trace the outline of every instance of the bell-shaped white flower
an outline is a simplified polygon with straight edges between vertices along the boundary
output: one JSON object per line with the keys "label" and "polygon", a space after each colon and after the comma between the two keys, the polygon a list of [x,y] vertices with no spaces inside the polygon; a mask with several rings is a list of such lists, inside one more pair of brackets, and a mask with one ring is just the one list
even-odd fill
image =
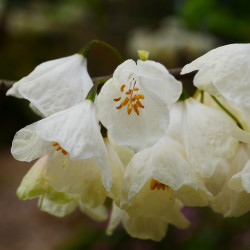
{"label": "bell-shaped white flower", "polygon": [[87,71],[87,62],[86,58],[79,54],[74,54],[74,55],[42,63],[38,66],[27,76],[16,82],[13,86],[7,93],[7,95],[11,95],[20,98],[24,98],[30,101],[33,107],[43,115],[48,116],[62,110],[69,108],[85,99],[89,91],[93,85],[92,81]]}
{"label": "bell-shaped white flower", "polygon": [[[158,216],[153,209],[152,212],[149,216],[139,212],[132,215],[128,214],[126,210],[121,209],[113,203],[111,215],[108,226],[106,232],[110,236],[121,221],[125,229],[130,236],[141,239],[148,239],[156,241],[161,241],[165,236],[167,232],[168,227],[168,223],[174,224],[176,226],[180,228],[185,228],[189,226],[189,222],[183,215],[180,210],[182,206],[180,202],[176,200],[173,204],[174,205],[166,207],[165,205],[162,209],[166,208],[168,211],[168,216],[164,218]],[[150,204],[155,201],[149,200],[147,205]]]}
{"label": "bell-shaped white flower", "polygon": [[[79,104],[74,106],[69,109],[59,112],[24,128],[16,133],[11,150],[14,157],[19,160],[26,161],[31,161],[45,154],[49,154],[48,159],[46,175],[51,185],[58,191],[63,192],[75,193],[80,194],[88,187],[90,188],[90,182],[95,183],[102,179],[102,183],[109,193],[112,185],[112,176],[110,168],[111,163],[117,167],[113,172],[120,176],[117,180],[121,181],[123,170],[122,164],[119,160],[118,156],[112,156],[115,154],[106,141],[106,147],[102,137],[95,111],[95,104],[89,100],[85,100]],[[99,193],[105,193],[103,189],[95,187],[95,190],[99,190]]]}
{"label": "bell-shaped white flower", "polygon": [[169,128],[169,134],[173,135],[184,145],[187,156],[187,158],[195,169],[200,173],[202,177],[211,177],[216,169],[223,159],[228,159],[234,155],[239,141],[245,142],[249,143],[250,139],[249,134],[240,129],[232,119],[224,112],[220,110],[212,108],[200,103],[190,97],[183,102],[175,103],[171,108],[171,118],[172,124]]}
{"label": "bell-shaped white flower", "polygon": [[[87,204],[83,203],[80,196],[75,195],[73,200],[68,202],[63,203],[59,203],[47,198],[48,197],[41,198],[41,196],[38,202],[40,209],[41,210],[50,214],[54,216],[60,217],[64,217],[73,212],[78,207],[83,213],[91,218],[96,221],[102,221],[106,220],[108,215],[106,207],[102,205],[99,206],[95,208],[92,207]],[[39,205],[42,204],[41,206]]]}
{"label": "bell-shaped white flower", "polygon": [[35,162],[35,163],[24,177],[20,185],[17,190],[17,195],[21,200],[25,200],[30,199],[39,198],[38,203],[39,208],[43,211],[47,212],[55,216],[59,217],[63,217],[71,213],[78,207],[79,207],[81,211],[93,219],[99,221],[105,220],[107,217],[107,212],[105,207],[101,206],[94,208],[90,207],[88,203],[84,203],[84,196],[79,195],[75,195],[68,193],[58,192],[51,186],[47,180],[44,175],[46,167],[48,155],[45,155]]}
{"label": "bell-shaped white flower", "polygon": [[[215,196],[211,203],[211,207],[212,207],[214,211],[222,214],[226,217],[230,217],[232,216],[237,217],[242,215],[250,210],[250,187],[249,183],[250,167],[250,149],[248,145],[244,144],[240,144],[234,156],[228,163],[229,169],[226,176],[226,179],[222,188]],[[211,178],[211,182],[213,181],[217,182],[219,177],[220,176],[214,176]]]}
{"label": "bell-shaped white flower", "polygon": [[97,115],[104,126],[108,129],[111,136],[118,145],[131,147],[133,150],[138,151],[155,143],[167,130],[169,122],[169,115],[168,106],[177,101],[181,93],[182,89],[181,83],[174,78],[162,64],[151,61],[144,61],[138,60],[136,64],[133,60],[128,60],[117,67],[114,73],[113,78],[106,82],[97,98]]}
{"label": "bell-shaped white flower", "polygon": [[[169,220],[170,224],[174,220],[176,225],[181,228],[185,228],[188,227],[189,223],[184,217],[180,211],[181,205],[177,201],[176,206],[169,209],[169,214],[168,220],[162,220],[164,219],[158,217],[152,213],[152,216],[145,216],[139,213],[131,216],[126,211],[121,209],[113,203],[112,211],[109,222],[106,232],[110,236],[121,221],[123,226],[128,234],[132,237],[142,239],[148,239],[156,241],[161,241],[165,236],[167,232],[168,226],[168,221]],[[150,202],[152,201],[147,201]]]}
{"label": "bell-shaped white flower", "polygon": [[215,96],[222,95],[226,99],[242,109],[246,116],[250,125],[250,97],[249,99],[250,91],[250,60],[249,56],[250,52],[250,44],[229,44],[212,50],[182,68],[182,75],[197,70],[198,72],[194,78],[194,85],[200,89],[204,90]]}
{"label": "bell-shaped white flower", "polygon": [[[125,208],[129,211],[133,210],[137,207],[146,206],[141,212],[149,213],[148,215],[153,212],[159,216],[161,213],[163,218],[168,212],[167,206],[172,206],[175,199],[179,199],[184,205],[193,206],[206,206],[211,198],[211,194],[207,190],[204,185],[203,181],[193,169],[187,160],[184,149],[181,144],[167,136],[166,136],[151,147],[136,153],[126,168],[123,186],[123,194],[121,202],[121,208]],[[147,204],[150,199],[155,201]]]}

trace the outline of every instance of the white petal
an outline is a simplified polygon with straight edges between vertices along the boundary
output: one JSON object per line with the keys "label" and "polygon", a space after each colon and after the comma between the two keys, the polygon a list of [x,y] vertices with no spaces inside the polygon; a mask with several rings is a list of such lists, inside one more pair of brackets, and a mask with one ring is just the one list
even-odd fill
{"label": "white petal", "polygon": [[49,143],[46,141],[40,138],[36,133],[36,129],[37,123],[32,123],[34,124],[29,125],[22,129],[17,132],[13,140],[12,145],[11,152],[15,159],[22,161],[28,161],[28,162],[38,158],[48,153],[49,151]]}
{"label": "white petal", "polygon": [[86,204],[79,200],[79,207],[82,212],[87,215],[94,220],[102,222],[100,221],[102,221],[106,220],[108,215],[106,207],[102,206],[101,206],[94,208],[90,207]]}
{"label": "white petal", "polygon": [[85,101],[69,109],[57,113],[38,122],[37,129],[37,133],[45,140],[58,142],[61,147],[68,152],[72,160],[95,158],[99,166],[102,170],[103,182],[108,191],[112,185],[112,181],[106,148],[102,137],[96,116],[95,111],[94,103],[86,99]]}
{"label": "white petal", "polygon": [[[68,203],[64,204],[62,204],[56,203],[44,197],[43,200],[42,205],[40,209],[43,211],[55,216],[59,217],[63,217],[68,215],[74,211],[77,207],[77,203],[76,201],[72,201]],[[41,198],[40,198],[38,203],[39,207],[41,203]]]}
{"label": "white petal", "polygon": [[125,147],[117,145],[109,134],[108,132],[108,137],[110,142],[112,145],[112,146],[116,152],[124,166],[126,167],[134,155],[135,153],[134,151],[127,147]]}
{"label": "white petal", "polygon": [[122,211],[118,206],[117,207],[114,201],[112,204],[112,208],[111,215],[109,221],[109,223],[107,227],[106,232],[108,235],[112,235],[112,234],[115,229],[126,215],[126,213],[123,209]]}
{"label": "white petal", "polygon": [[[229,165],[230,163],[230,168],[227,174],[227,178],[221,191],[215,196],[214,200],[212,200],[211,205],[214,211],[221,213],[226,217],[233,216],[239,216],[249,211],[250,209],[250,194],[245,192],[245,190],[242,190],[242,184],[237,177],[237,173],[242,173],[244,170],[244,166],[248,166],[247,162],[249,161],[249,147],[245,144],[240,144],[236,152],[234,157],[230,160]],[[236,177],[234,180],[230,178],[232,175]]]}
{"label": "white petal", "polygon": [[[99,119],[108,130],[111,136],[118,145],[131,147],[133,150],[138,151],[153,144],[166,132],[169,122],[169,116],[168,105],[176,101],[179,97],[181,93],[181,83],[174,79],[163,66],[157,63],[149,61],[147,62],[138,61],[137,66],[133,61],[129,60],[117,68],[112,79],[105,83],[101,91],[96,100],[98,110],[97,114]],[[123,102],[124,94],[131,86],[130,79],[134,75],[139,93],[144,95],[144,99],[140,100],[144,108],[139,108],[138,116],[133,109],[129,116],[126,105],[119,109],[116,108]],[[126,85],[125,90],[121,92],[121,86],[125,84]],[[118,98],[122,97],[120,101],[114,101],[114,99]]]}
{"label": "white petal", "polygon": [[237,192],[241,192],[244,191],[248,193],[250,193],[250,160],[248,160],[248,161],[244,167],[242,171],[239,172],[232,176],[232,177],[228,184],[229,188]]}
{"label": "white petal", "polygon": [[108,195],[111,198],[117,202],[119,202],[121,195],[122,186],[124,171],[124,167],[122,163],[112,146],[108,139],[106,137],[105,142],[105,144],[107,149],[110,166],[111,174],[113,181],[113,183],[110,191]]}
{"label": "white petal", "polygon": [[[82,194],[82,199],[84,202],[89,204],[89,206],[96,207],[103,204],[105,200],[106,196],[106,190],[102,184],[102,180],[101,173],[100,169],[93,158],[84,160],[76,160],[66,159],[67,156],[65,156],[60,152],[55,151],[49,154],[47,166],[45,173],[45,176],[51,185],[53,187],[59,192],[66,192],[74,194]],[[63,168],[63,166],[66,160],[66,164]]]}
{"label": "white petal", "polygon": [[250,44],[232,44],[223,46],[210,51],[206,54],[187,65],[183,68],[182,73],[186,73],[190,72],[194,70],[199,70],[198,74],[195,76],[194,81],[195,86],[209,91],[211,88],[215,88],[217,92],[222,94],[226,99],[241,107],[246,107],[250,108],[249,88],[250,70],[250,61],[249,57],[250,51]]}
{"label": "white petal", "polygon": [[188,159],[199,173],[204,177],[211,177],[221,160],[230,158],[234,154],[237,147],[237,140],[233,138],[232,134],[235,134],[238,128],[234,121],[222,111],[208,107],[190,98],[183,103],[183,113],[181,122],[182,126],[182,136]]}
{"label": "white petal", "polygon": [[241,193],[235,192],[233,191],[228,188],[225,188],[216,196],[211,205],[214,211],[220,213],[224,215],[224,217],[232,217],[232,216],[236,217],[240,216],[244,214],[250,210],[250,194],[245,192],[239,192]]}
{"label": "white petal", "polygon": [[156,241],[161,241],[165,236],[167,232],[168,225],[165,221],[157,220],[156,218],[150,217],[144,217],[139,215],[134,217],[131,217],[127,214],[123,220],[123,225],[127,232],[131,237],[133,237],[146,240],[147,239],[153,240]]}
{"label": "white petal", "polygon": [[[75,54],[71,56],[43,63],[36,67],[32,73],[19,81],[14,85],[16,89],[15,93],[19,93],[22,97],[29,100],[40,112],[46,116],[48,116],[59,111],[66,109],[76,104],[85,99],[86,96],[93,84],[87,72],[87,61],[81,54]],[[14,94],[9,91],[9,95]]]}
{"label": "white petal", "polygon": [[[137,153],[132,159],[130,163],[127,167],[125,173],[123,191],[128,195],[127,197],[128,201],[123,200],[123,203],[132,202],[134,195],[135,197],[148,180],[154,179],[168,186],[174,190],[174,194],[187,205],[196,206],[194,205],[202,206],[207,205],[211,195],[206,189],[202,181],[185,158],[184,148],[176,141],[166,136],[160,140],[153,146]],[[147,189],[150,189],[149,184]],[[154,193],[154,190],[150,191]]]}
{"label": "white petal", "polygon": [[140,191],[134,198],[133,202],[126,210],[131,217],[140,216],[147,218],[153,217],[154,218],[174,225],[178,227],[183,228],[187,227],[189,224],[185,217],[183,215],[180,210],[181,210],[182,204],[178,200],[174,199],[171,200],[166,190],[165,191],[161,190],[150,190],[150,181],[148,181]]}
{"label": "white petal", "polygon": [[45,155],[35,162],[35,163],[24,177],[20,185],[17,190],[17,194],[18,198],[24,200],[28,199],[32,199],[44,193],[49,189],[49,185],[45,178],[44,177],[44,172],[46,167],[47,159],[47,155]]}

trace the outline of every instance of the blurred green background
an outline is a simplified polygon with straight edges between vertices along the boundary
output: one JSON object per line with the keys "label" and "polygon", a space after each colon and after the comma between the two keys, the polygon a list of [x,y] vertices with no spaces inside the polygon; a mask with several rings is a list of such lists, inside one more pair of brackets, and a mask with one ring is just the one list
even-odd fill
{"label": "blurred green background", "polygon": [[[113,45],[127,58],[136,58],[136,49],[148,49],[151,53],[150,58],[162,62],[169,68],[180,67],[215,47],[230,43],[246,43],[250,41],[250,0],[156,0],[152,1],[142,0],[30,0],[0,0],[0,79],[17,80],[28,74],[41,62],[67,56],[75,53],[90,40],[95,39],[103,40]],[[2,198],[0,202],[1,215],[0,220],[0,249],[135,249],[250,249],[250,220],[249,213],[239,218],[224,219],[207,208],[199,209],[189,209],[187,215],[190,219],[192,224],[191,228],[186,230],[179,230],[170,226],[167,236],[161,243],[157,243],[130,238],[121,227],[110,238],[104,234],[106,223],[100,224],[92,222],[78,211],[64,219],[58,219],[40,212],[36,206],[35,201],[26,202],[18,201],[15,195],[15,190],[30,164],[20,163],[12,159],[9,151],[12,139],[17,130],[39,119],[28,107],[28,103],[24,100],[6,97],[0,92],[0,109],[1,113],[0,128],[0,154],[1,158],[0,179],[0,193]],[[119,62],[116,57],[104,48],[96,46],[91,49],[88,60],[88,69],[91,77],[112,74]]]}

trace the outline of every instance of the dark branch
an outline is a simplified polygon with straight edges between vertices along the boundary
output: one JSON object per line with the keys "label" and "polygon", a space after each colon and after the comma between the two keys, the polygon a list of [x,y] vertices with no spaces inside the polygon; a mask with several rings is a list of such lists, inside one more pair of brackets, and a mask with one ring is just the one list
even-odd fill
{"label": "dark branch", "polygon": [[[198,71],[194,71],[190,73],[182,75],[180,73],[182,69],[183,68],[175,68],[173,69],[169,69],[169,73],[173,75],[177,80],[190,80],[192,81],[194,77],[197,72]],[[14,84],[14,81],[4,80],[0,80],[0,94],[6,94],[7,90]],[[94,83],[101,80],[108,79],[112,77],[112,75],[107,75],[105,76],[96,77],[92,78],[92,79]]]}

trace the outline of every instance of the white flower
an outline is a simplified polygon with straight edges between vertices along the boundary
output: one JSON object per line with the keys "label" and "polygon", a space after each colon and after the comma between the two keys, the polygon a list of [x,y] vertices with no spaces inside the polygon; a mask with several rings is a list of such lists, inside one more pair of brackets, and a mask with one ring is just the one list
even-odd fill
{"label": "white flower", "polygon": [[[109,193],[112,183],[112,174],[115,174],[114,178],[117,183],[121,182],[123,171],[123,166],[118,158],[106,141],[106,147],[102,137],[96,116],[94,103],[89,100],[85,101],[68,109],[57,113],[26,127],[18,132],[14,138],[11,151],[14,157],[19,160],[26,161],[30,161],[48,153],[48,158],[47,167],[45,175],[52,186],[58,191],[80,194],[89,189],[89,197],[92,198],[91,190],[98,193],[95,200],[103,200],[103,194],[106,198],[106,192],[104,188],[101,188],[101,179],[104,186]],[[115,165],[116,169],[110,170],[111,165]]]}
{"label": "white flower", "polygon": [[200,89],[204,90],[215,96],[222,95],[226,99],[242,109],[248,120],[248,124],[250,124],[250,60],[249,56],[250,52],[250,44],[231,44],[214,49],[187,65],[182,70],[182,74],[186,74],[195,70],[199,70],[194,79],[194,85]]}
{"label": "white flower", "polygon": [[176,138],[184,145],[187,156],[188,159],[196,171],[200,173],[202,177],[211,177],[222,159],[228,159],[234,155],[239,141],[248,142],[250,141],[249,134],[241,130],[231,118],[224,112],[220,110],[212,108],[200,103],[190,97],[183,102],[175,103],[171,108],[171,119],[172,123],[169,128],[168,132]]}
{"label": "white flower", "polygon": [[87,71],[87,60],[81,54],[74,54],[74,55],[46,62],[39,65],[30,74],[14,84],[12,88],[7,93],[7,95],[12,95],[19,98],[24,98],[30,101],[33,107],[37,110],[44,116],[48,116],[57,112],[68,108],[84,100],[93,84]]}
{"label": "white flower", "polygon": [[[242,215],[250,210],[250,187],[249,183],[250,167],[250,159],[249,161],[250,153],[249,146],[245,144],[239,144],[239,146],[234,157],[228,161],[228,171],[226,175],[226,179],[223,186],[219,192],[215,196],[211,203],[211,207],[212,207],[214,211],[222,214],[226,217],[230,217],[232,216],[237,217]],[[220,176],[213,176],[210,181],[213,182],[217,182],[219,177]]]}
{"label": "white flower", "polygon": [[[134,156],[126,168],[123,186],[123,195],[121,201],[121,208],[126,208],[129,212],[137,207],[146,206],[143,210],[147,213],[154,213],[163,217],[168,214],[168,209],[163,207],[171,206],[175,199],[179,199],[184,205],[193,206],[206,206],[211,198],[211,195],[204,186],[203,181],[193,169],[187,160],[184,149],[181,144],[167,136],[165,136],[154,145],[135,154]],[[155,201],[148,203],[151,199]]]}
{"label": "white flower", "polygon": [[45,197],[44,197],[42,201],[41,200],[41,196],[38,202],[39,206],[41,204],[43,205],[39,208],[43,211],[55,216],[59,217],[63,217],[71,213],[78,207],[80,210],[82,212],[94,220],[98,221],[102,221],[106,220],[108,215],[106,207],[102,205],[99,206],[95,208],[92,207],[87,204],[83,203],[81,199],[81,196],[75,196],[73,200],[69,202],[63,203],[58,203]]}
{"label": "white flower", "polygon": [[[173,224],[180,228],[185,228],[189,226],[189,222],[183,215],[180,210],[182,206],[180,202],[178,201],[173,202],[169,207],[167,203],[161,208],[168,210],[167,216],[164,217],[158,216],[155,210],[152,210],[152,213],[149,215],[145,215],[143,210],[150,204],[155,202],[154,198],[153,200],[149,200],[145,207],[142,207],[142,211],[132,215],[129,215],[126,211],[121,209],[113,203],[113,205],[110,220],[106,232],[110,236],[121,221],[123,225],[128,234],[132,237],[135,237],[141,239],[148,239],[156,241],[161,241],[165,236],[167,232],[168,223]],[[152,208],[152,206],[149,207]]]}
{"label": "white flower", "polygon": [[181,83],[171,76],[165,67],[159,63],[151,61],[144,61],[138,60],[137,64],[132,60],[127,60],[116,69],[112,79],[105,83],[100,93],[97,98],[97,115],[104,126],[108,129],[111,136],[118,145],[131,147],[134,150],[138,151],[153,144],[166,132],[169,122],[169,115],[168,106],[177,101],[181,93],[182,89]]}
{"label": "white flower", "polygon": [[105,220],[107,217],[107,212],[105,207],[101,206],[94,208],[90,207],[89,205],[84,203],[84,198],[80,195],[73,195],[68,193],[58,192],[50,186],[44,175],[45,170],[47,161],[47,155],[45,155],[35,162],[35,163],[24,177],[17,191],[18,197],[23,200],[36,198],[39,197],[38,205],[41,210],[49,213],[55,216],[59,217],[63,217],[71,213],[79,206],[80,210],[92,218],[99,221]]}

